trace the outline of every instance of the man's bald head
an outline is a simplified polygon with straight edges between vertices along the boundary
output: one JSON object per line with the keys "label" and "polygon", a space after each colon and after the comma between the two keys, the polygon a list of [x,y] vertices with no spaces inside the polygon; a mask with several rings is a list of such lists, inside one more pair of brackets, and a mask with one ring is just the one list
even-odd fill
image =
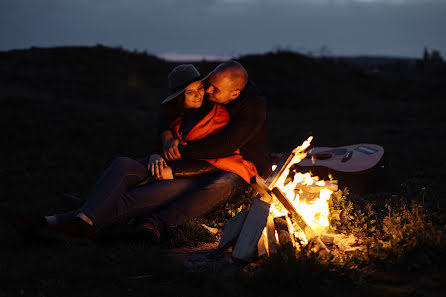
{"label": "man's bald head", "polygon": [[240,92],[244,89],[248,81],[248,76],[247,72],[243,66],[239,63],[235,61],[229,61],[221,64],[216,67],[212,72],[209,79],[210,85],[206,92],[209,93],[209,99],[214,102],[221,104],[226,104],[235,99],[239,96]]}
{"label": "man's bald head", "polygon": [[233,85],[234,89],[238,89],[241,91],[243,90],[248,81],[248,74],[244,67],[239,63],[239,62],[231,60],[233,61],[229,61],[222,63],[215,68],[213,72],[216,73],[221,73],[222,75],[226,75],[231,81]]}

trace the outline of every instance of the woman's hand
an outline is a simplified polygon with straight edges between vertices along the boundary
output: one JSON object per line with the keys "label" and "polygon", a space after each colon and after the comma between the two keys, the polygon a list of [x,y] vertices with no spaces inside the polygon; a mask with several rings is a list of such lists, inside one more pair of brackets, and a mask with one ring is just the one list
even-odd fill
{"label": "woman's hand", "polygon": [[[158,179],[159,179],[163,176],[163,172],[167,165],[165,161],[160,155],[156,154],[152,154],[149,159],[148,166],[148,170],[152,175],[154,177]],[[172,172],[170,169],[170,174],[172,174]]]}

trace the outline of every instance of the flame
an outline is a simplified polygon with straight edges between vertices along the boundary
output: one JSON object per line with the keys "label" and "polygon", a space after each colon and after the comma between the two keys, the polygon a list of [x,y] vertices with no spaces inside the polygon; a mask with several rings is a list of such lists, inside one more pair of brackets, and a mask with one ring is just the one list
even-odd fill
{"label": "flame", "polygon": [[[276,186],[283,192],[286,197],[293,205],[309,226],[319,235],[329,227],[329,207],[328,202],[333,191],[325,187],[328,183],[309,173],[296,173],[292,182],[285,184],[285,180],[289,175],[289,169],[293,164],[298,163],[308,155],[304,151],[311,143],[312,137],[310,137],[300,146],[292,152],[296,154],[272,187]],[[274,217],[280,216],[287,212],[280,202],[274,201],[270,210]],[[296,237],[300,239],[303,244],[308,242],[303,231],[295,229],[294,233]],[[303,191],[301,187],[309,186],[317,188],[321,188],[318,197],[316,193],[310,193]]]}
{"label": "flame", "polygon": [[272,214],[274,218],[282,216],[286,216],[288,212],[287,211],[280,203],[280,202],[277,201],[276,203],[271,203],[270,209],[270,213]]}

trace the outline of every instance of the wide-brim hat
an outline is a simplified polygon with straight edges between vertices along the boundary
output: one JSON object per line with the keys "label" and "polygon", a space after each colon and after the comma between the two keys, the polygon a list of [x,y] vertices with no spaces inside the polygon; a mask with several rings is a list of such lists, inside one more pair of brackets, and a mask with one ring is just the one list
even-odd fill
{"label": "wide-brim hat", "polygon": [[163,104],[172,100],[182,93],[188,85],[194,82],[198,81],[202,81],[209,77],[210,73],[204,77],[200,73],[192,64],[183,64],[176,67],[170,72],[168,76],[169,90],[170,94],[167,98],[163,100],[162,104]]}

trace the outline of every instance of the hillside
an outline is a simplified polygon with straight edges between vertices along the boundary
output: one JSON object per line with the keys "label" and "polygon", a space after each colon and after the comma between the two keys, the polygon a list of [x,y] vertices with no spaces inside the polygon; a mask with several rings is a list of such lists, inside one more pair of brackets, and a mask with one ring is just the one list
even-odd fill
{"label": "hillside", "polygon": [[[170,241],[160,248],[118,241],[103,245],[55,245],[22,241],[5,214],[1,225],[2,243],[0,255],[0,296],[147,296],[147,292],[162,296],[199,296],[282,296],[280,291],[293,291],[303,295],[360,296],[444,296],[445,258],[445,224],[446,192],[442,182],[446,177],[442,150],[445,146],[446,62],[425,60],[349,58],[315,58],[291,52],[280,51],[261,55],[242,56],[238,59],[248,70],[250,77],[265,94],[267,101],[271,152],[289,152],[312,134],[315,146],[338,146],[361,143],[375,143],[385,147],[384,167],[380,169],[375,190],[369,193],[347,196],[354,203],[342,210],[346,230],[359,236],[365,232],[375,239],[375,246],[363,254],[351,254],[341,264],[302,253],[299,257],[272,258],[259,266],[244,266],[231,262],[232,271],[188,271],[171,263],[166,254],[172,246],[194,245],[215,240],[200,224],[222,229],[225,221],[241,206],[229,204],[199,220],[175,227]],[[61,198],[69,191],[84,198],[109,163],[117,156],[142,157],[146,155],[154,138],[154,126],[157,107],[167,94],[167,74],[175,65],[148,54],[98,46],[86,47],[37,48],[0,52],[0,208],[6,212],[17,209],[45,215],[68,209]],[[217,64],[204,61],[195,64],[202,73],[210,72]],[[358,220],[368,214],[366,223]]]}
{"label": "hillside", "polygon": [[[391,164],[393,177],[398,180],[411,177],[418,172],[425,172],[424,177],[444,176],[444,169],[437,169],[436,162],[431,156],[439,155],[442,145],[441,135],[445,124],[441,114],[446,92],[446,63],[431,65],[422,61],[381,59],[369,64],[364,57],[359,64],[355,59],[329,58],[318,59],[290,52],[277,52],[263,55],[242,56],[238,59],[247,69],[251,78],[266,95],[269,108],[269,120],[272,151],[289,151],[309,135],[314,135],[316,146],[335,146],[365,142],[378,143],[386,148],[386,158]],[[174,65],[145,53],[131,53],[121,49],[98,47],[37,48],[5,52],[0,52],[0,94],[3,115],[2,120],[6,129],[6,145],[15,158],[18,143],[13,142],[21,134],[20,141],[28,141],[23,136],[39,137],[34,141],[44,141],[38,134],[51,134],[51,129],[37,131],[30,136],[29,132],[37,129],[36,125],[26,126],[26,122],[37,121],[41,129],[50,128],[53,119],[45,113],[62,115],[60,109],[73,113],[77,109],[79,117],[86,116],[86,112],[97,113],[104,126],[113,125],[105,120],[114,113],[125,121],[133,121],[139,132],[127,131],[132,135],[141,139],[143,145],[136,145],[127,150],[107,151],[111,155],[119,153],[143,154],[152,137],[153,116],[159,103],[167,93],[167,75]],[[202,62],[195,64],[204,74],[215,68],[216,63]],[[78,129],[83,123],[80,117],[76,119],[77,123],[67,122],[73,129]],[[140,123],[136,123],[133,112],[144,118]],[[49,139],[44,145],[48,147],[59,144]],[[12,165],[10,156],[4,161],[9,169]],[[68,134],[66,129],[57,133]]]}

